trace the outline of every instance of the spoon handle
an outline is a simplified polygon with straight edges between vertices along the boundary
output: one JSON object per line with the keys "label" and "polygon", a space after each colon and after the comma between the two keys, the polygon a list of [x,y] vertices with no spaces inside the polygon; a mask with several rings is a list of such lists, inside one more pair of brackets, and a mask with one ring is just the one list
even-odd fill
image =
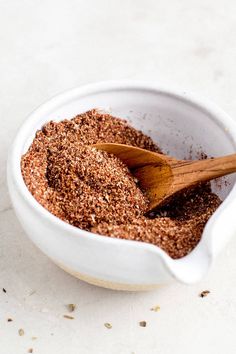
{"label": "spoon handle", "polygon": [[226,156],[203,160],[193,161],[178,161],[171,164],[172,169],[174,178],[174,184],[176,189],[187,187],[195,184],[199,182],[208,181],[215,178],[219,177],[236,172],[236,154]]}

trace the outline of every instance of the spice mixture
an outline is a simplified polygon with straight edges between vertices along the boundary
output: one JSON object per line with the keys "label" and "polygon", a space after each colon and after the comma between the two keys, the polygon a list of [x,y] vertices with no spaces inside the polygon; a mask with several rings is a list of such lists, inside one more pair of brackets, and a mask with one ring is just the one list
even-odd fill
{"label": "spice mixture", "polygon": [[198,295],[203,298],[204,297],[205,297],[210,294],[210,291],[209,290],[205,290],[203,291]]}
{"label": "spice mixture", "polygon": [[38,202],[56,216],[70,224],[83,229],[107,236],[142,241],[155,244],[163,249],[173,258],[179,258],[188,254],[196,245],[199,241],[206,222],[220,204],[220,199],[212,193],[209,184],[202,184],[191,190],[184,192],[173,200],[169,204],[153,213],[146,215],[148,207],[148,200],[138,186],[138,182],[131,174],[127,167],[115,156],[96,149],[90,145],[100,142],[120,143],[136,146],[153,151],[160,152],[159,147],[147,136],[128,125],[125,121],[95,110],[91,110],[72,119],[59,122],[50,122],[37,132],[33,142],[21,161],[22,175],[29,190]]}

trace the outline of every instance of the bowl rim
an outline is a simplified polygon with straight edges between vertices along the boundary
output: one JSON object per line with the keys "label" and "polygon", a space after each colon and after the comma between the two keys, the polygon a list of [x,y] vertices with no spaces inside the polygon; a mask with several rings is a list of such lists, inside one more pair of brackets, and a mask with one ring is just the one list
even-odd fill
{"label": "bowl rim", "polygon": [[[26,119],[18,131],[10,149],[8,159],[8,177],[11,176],[12,180],[20,195],[28,205],[48,223],[52,224],[72,235],[79,236],[86,239],[89,237],[99,242],[103,242],[107,244],[115,244],[120,245],[125,243],[127,246],[145,249],[159,255],[165,265],[167,266],[174,277],[178,277],[172,270],[174,264],[180,263],[182,259],[187,259],[192,254],[198,252],[204,243],[206,236],[205,229],[211,219],[211,225],[215,217],[219,215],[224,207],[225,201],[230,199],[232,195],[236,195],[236,183],[222,204],[211,217],[204,228],[201,239],[195,248],[187,255],[179,259],[172,259],[167,253],[157,246],[144,242],[115,238],[97,234],[81,229],[69,224],[52,214],[35,199],[28,189],[23,179],[21,172],[19,156],[21,158],[22,148],[29,134],[29,132],[38,119],[55,108],[64,104],[70,100],[92,94],[106,91],[129,90],[152,91],[156,93],[171,96],[194,106],[210,115],[216,124],[221,128],[225,129],[232,143],[236,146],[236,122],[218,106],[204,98],[175,86],[160,85],[153,82],[129,80],[118,81],[105,81],[87,84],[68,90],[53,97],[42,104],[28,115]],[[212,250],[208,250],[209,255]]]}

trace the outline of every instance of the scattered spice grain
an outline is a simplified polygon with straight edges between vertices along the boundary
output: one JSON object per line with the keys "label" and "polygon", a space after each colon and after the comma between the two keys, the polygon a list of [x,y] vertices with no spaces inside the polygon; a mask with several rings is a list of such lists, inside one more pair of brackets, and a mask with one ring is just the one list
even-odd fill
{"label": "scattered spice grain", "polygon": [[72,316],[67,315],[63,315],[64,318],[72,320],[73,319],[75,318]]}
{"label": "scattered spice grain", "polygon": [[28,351],[28,353],[33,353],[33,348],[29,348]]}
{"label": "scattered spice grain", "polygon": [[111,329],[112,327],[113,326],[109,323],[104,323],[104,325],[107,329]]}
{"label": "scattered spice grain", "polygon": [[152,307],[150,310],[155,312],[159,312],[160,310],[160,306],[157,305],[157,306]]}
{"label": "scattered spice grain", "polygon": [[14,320],[12,318],[8,318],[7,321],[8,322],[12,322]]}
{"label": "scattered spice grain", "polygon": [[67,307],[69,312],[74,312],[76,308],[76,305],[74,304],[68,304]]}
{"label": "scattered spice grain", "polygon": [[205,290],[203,291],[198,295],[203,298],[204,297],[206,297],[209,293],[210,295],[210,291],[209,290]]}
{"label": "scattered spice grain", "polygon": [[139,324],[141,327],[146,327],[147,326],[147,322],[145,321],[140,321]]}
{"label": "scattered spice grain", "polygon": [[2,288],[2,290],[5,294],[7,292],[5,288]]}
{"label": "scattered spice grain", "polygon": [[19,336],[23,336],[25,333],[23,329],[21,327],[18,331]]}
{"label": "scattered spice grain", "polygon": [[123,120],[95,110],[91,110],[72,119],[59,122],[50,122],[46,124],[38,131],[28,151],[22,156],[21,167],[23,178],[29,190],[38,202],[53,214],[71,225],[106,236],[146,242],[159,246],[173,258],[180,258],[188,254],[199,242],[205,224],[221,202],[219,198],[211,192],[210,184],[202,184],[177,196],[167,205],[158,209],[153,213],[146,215],[149,203],[145,195],[140,189],[137,181],[132,175],[126,166],[115,156],[91,147],[94,143],[103,142],[110,142],[126,144],[140,147],[152,151],[161,152],[159,147],[146,135],[130,126]]}

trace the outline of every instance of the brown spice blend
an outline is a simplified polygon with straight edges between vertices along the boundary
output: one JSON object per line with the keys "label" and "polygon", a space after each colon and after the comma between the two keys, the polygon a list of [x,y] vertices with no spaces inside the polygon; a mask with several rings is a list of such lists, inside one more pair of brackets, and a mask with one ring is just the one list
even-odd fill
{"label": "brown spice blend", "polygon": [[159,147],[147,136],[128,125],[126,121],[95,110],[91,110],[72,119],[59,122],[49,122],[42,129],[38,131],[28,151],[22,156],[21,167],[23,178],[29,190],[38,202],[54,215],[75,226],[90,231],[107,236],[153,243],[167,252],[173,258],[183,257],[191,251],[199,241],[204,227],[207,221],[220,204],[220,199],[212,193],[209,184],[202,184],[190,191],[184,192],[173,200],[166,206],[147,216],[148,200],[139,188],[136,180],[125,165],[115,156],[89,146],[98,142],[120,143],[136,146],[153,151],[160,152]]}

